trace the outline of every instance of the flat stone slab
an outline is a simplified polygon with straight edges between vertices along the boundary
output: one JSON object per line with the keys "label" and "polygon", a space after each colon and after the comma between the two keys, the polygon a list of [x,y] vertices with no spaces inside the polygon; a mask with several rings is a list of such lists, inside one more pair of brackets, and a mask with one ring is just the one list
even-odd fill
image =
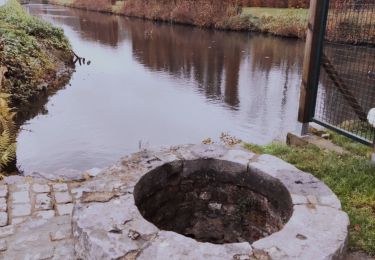
{"label": "flat stone slab", "polygon": [[[314,177],[275,157],[267,155],[258,156],[241,148],[229,148],[217,145],[185,145],[153,151],[144,151],[127,156],[117,164],[102,172],[96,177],[84,183],[77,189],[72,221],[76,253],[78,258],[85,259],[233,259],[340,259],[344,257],[347,243],[349,220],[347,214],[342,211],[340,202],[335,194],[322,182]],[[259,192],[266,196],[271,196],[276,186],[279,193],[285,189],[289,193],[292,209],[290,218],[281,230],[251,243],[247,242],[227,244],[202,243],[174,232],[161,230],[144,218],[135,204],[134,194],[137,183],[144,178],[151,178],[157,186],[164,181],[163,175],[158,176],[155,170],[161,167],[170,167],[181,168],[182,174],[195,171],[191,167],[199,169],[204,163],[209,170],[222,170],[236,177],[245,187],[250,181]],[[222,207],[217,203],[211,203],[212,210],[217,210]],[[203,193],[199,195],[202,200],[209,200],[209,195]],[[155,172],[156,176],[149,175],[150,172]]]}

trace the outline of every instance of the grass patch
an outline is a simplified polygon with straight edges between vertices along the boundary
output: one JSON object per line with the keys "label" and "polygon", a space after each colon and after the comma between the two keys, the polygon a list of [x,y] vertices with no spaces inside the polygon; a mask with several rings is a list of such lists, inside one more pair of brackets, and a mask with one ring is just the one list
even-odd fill
{"label": "grass patch", "polygon": [[267,32],[275,35],[292,37],[303,38],[305,37],[307,23],[308,21],[308,9],[278,8],[268,8],[250,7],[246,7],[248,8],[243,8],[242,15],[247,16],[254,18],[258,20],[257,26],[259,31],[263,32]]}
{"label": "grass patch", "polygon": [[251,15],[259,18],[263,16],[282,16],[293,15],[298,16],[302,19],[306,19],[307,21],[308,13],[308,9],[304,9],[286,8],[272,8],[252,7],[244,7],[242,12],[246,15]]}
{"label": "grass patch", "polygon": [[375,256],[375,168],[371,163],[368,156],[371,152],[371,148],[354,142],[347,138],[331,133],[333,142],[340,145],[350,152],[342,155],[335,152],[317,148],[316,146],[310,145],[303,147],[292,147],[276,143],[265,146],[246,144],[246,148],[258,154],[270,154],[278,157],[294,165],[298,168],[304,171],[309,172],[326,183],[337,195],[342,202],[343,210],[347,212],[350,218],[351,223],[350,230],[350,243],[349,245],[351,250],[361,250],[373,256]]}

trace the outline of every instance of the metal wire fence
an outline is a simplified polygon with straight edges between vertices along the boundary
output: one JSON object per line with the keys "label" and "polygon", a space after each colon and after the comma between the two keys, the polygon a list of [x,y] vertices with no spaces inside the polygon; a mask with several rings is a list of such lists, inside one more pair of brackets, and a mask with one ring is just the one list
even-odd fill
{"label": "metal wire fence", "polygon": [[320,75],[317,93],[317,98],[315,106],[315,111],[313,120],[319,123],[342,133],[365,144],[375,144],[375,128],[368,123],[367,116],[370,109],[375,108],[375,1],[345,0],[338,4],[331,1],[328,12],[321,58],[320,65]]}

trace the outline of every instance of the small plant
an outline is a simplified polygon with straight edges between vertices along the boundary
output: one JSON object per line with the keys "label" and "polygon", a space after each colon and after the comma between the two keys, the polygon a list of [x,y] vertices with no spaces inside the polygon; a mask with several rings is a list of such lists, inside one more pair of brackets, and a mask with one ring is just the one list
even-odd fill
{"label": "small plant", "polygon": [[3,66],[0,70],[0,175],[2,178],[3,174],[4,168],[8,166],[16,157],[16,142],[15,138],[16,134],[16,130],[15,125],[13,119],[15,114],[8,105],[8,101],[9,95],[1,92],[1,86],[3,77],[3,73],[6,71]]}

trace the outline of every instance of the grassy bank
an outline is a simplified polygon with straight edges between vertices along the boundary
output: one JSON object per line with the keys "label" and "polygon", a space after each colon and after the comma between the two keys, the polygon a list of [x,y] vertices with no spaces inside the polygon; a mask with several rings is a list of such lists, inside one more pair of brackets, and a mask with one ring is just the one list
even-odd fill
{"label": "grassy bank", "polygon": [[[15,149],[10,150],[5,147],[11,147],[14,143],[17,127],[10,128],[9,124],[14,124],[14,120],[22,121],[28,119],[25,115],[30,114],[31,108],[41,95],[44,95],[53,89],[58,88],[62,78],[70,76],[73,66],[72,62],[73,58],[73,54],[68,41],[65,37],[63,31],[54,27],[48,23],[29,15],[16,0],[9,0],[8,3],[0,8],[0,66],[5,77],[1,81],[0,90],[1,94],[0,105],[1,111],[0,138],[0,172],[6,168],[5,165],[12,161]],[[13,116],[13,111],[17,112],[17,117]]]}
{"label": "grassy bank", "polygon": [[[241,9],[230,0],[218,1],[196,0],[197,1],[181,0],[128,0],[120,1],[98,0],[49,0],[51,3],[89,10],[105,12],[134,17],[177,23],[188,24],[197,26],[227,30],[252,31],[267,33],[279,36],[298,38],[305,39],[308,19],[308,9],[281,8],[246,7]],[[373,9],[364,9],[354,10],[354,5],[347,1],[340,4],[340,7],[333,12],[329,12],[326,38],[331,41],[358,44],[373,44],[373,37],[371,37],[375,32],[371,19],[363,19],[363,17],[369,17],[373,16]],[[350,9],[350,16],[346,11]]]}
{"label": "grassy bank", "polygon": [[242,12],[244,16],[252,17],[256,22],[256,27],[258,31],[263,32],[269,33],[274,35],[292,37],[300,38],[304,38],[306,34],[306,28],[308,20],[308,9],[278,8],[259,8],[255,7],[253,8],[244,8]]}
{"label": "grassy bank", "polygon": [[312,173],[313,175],[322,180],[337,194],[342,203],[343,210],[348,213],[351,221],[350,232],[350,250],[356,251],[358,250],[363,251],[375,257],[375,167],[369,162],[369,156],[371,153],[371,149],[360,144],[351,141],[344,137],[331,133],[333,142],[341,146],[347,150],[349,154],[340,154],[330,151],[321,149],[311,145],[303,147],[292,147],[280,144],[273,144],[265,146],[258,146],[249,144],[245,145],[248,149],[260,154],[264,153],[274,155],[294,165],[301,170]]}
{"label": "grassy bank", "polygon": [[252,31],[269,33],[275,35],[300,38],[304,38],[307,24],[307,9],[298,9],[258,8],[238,8],[231,3],[233,1],[221,2],[217,5],[213,4],[208,1],[200,0],[194,2],[183,0],[174,1],[146,0],[108,1],[104,0],[97,1],[91,0],[50,0],[51,3],[88,10],[105,12],[134,17],[177,23],[188,24],[197,26],[227,30]]}

